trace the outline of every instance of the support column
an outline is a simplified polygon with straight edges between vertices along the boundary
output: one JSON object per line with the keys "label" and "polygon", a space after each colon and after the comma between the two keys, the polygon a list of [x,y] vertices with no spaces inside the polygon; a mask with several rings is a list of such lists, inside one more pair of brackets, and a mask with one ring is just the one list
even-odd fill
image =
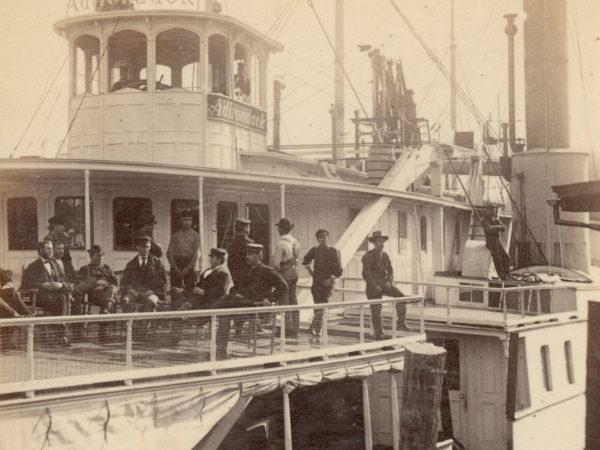
{"label": "support column", "polygon": [[392,428],[393,450],[399,450],[399,442],[400,434],[399,436],[400,426],[399,413],[398,396],[396,374],[393,370],[389,372],[390,380],[390,400],[391,408]]}
{"label": "support column", "polygon": [[373,445],[372,440],[372,429],[371,425],[370,404],[369,397],[368,382],[366,378],[362,380],[363,407],[364,426],[365,440],[365,450],[372,450]]}
{"label": "support column", "polygon": [[204,260],[206,252],[205,245],[205,236],[204,215],[203,198],[204,200],[203,189],[203,178],[201,175],[198,179],[199,196],[198,194],[199,202],[199,225],[200,247],[200,252],[199,259],[200,269],[204,268]]}
{"label": "support column", "polygon": [[285,195],[286,185],[281,183],[280,188],[280,217],[282,218],[286,217],[285,204]]}
{"label": "support column", "polygon": [[292,450],[292,441],[291,418],[290,410],[289,395],[290,389],[286,387],[282,388],[283,396],[283,402],[284,424],[284,436],[285,450]]}
{"label": "support column", "polygon": [[90,171],[86,169],[84,172],[84,206],[85,210],[84,214],[85,222],[85,243],[86,249],[91,249],[91,225],[90,202],[90,185],[89,183]]}

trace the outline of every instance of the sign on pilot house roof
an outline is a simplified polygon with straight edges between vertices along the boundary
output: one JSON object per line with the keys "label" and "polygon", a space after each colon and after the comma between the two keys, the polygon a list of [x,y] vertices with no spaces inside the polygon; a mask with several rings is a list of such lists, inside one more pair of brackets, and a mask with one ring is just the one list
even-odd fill
{"label": "sign on pilot house roof", "polygon": [[79,14],[89,14],[94,12],[98,12],[141,9],[145,10],[158,9],[179,9],[196,10],[200,8],[200,4],[204,0],[66,0],[67,8],[67,16]]}

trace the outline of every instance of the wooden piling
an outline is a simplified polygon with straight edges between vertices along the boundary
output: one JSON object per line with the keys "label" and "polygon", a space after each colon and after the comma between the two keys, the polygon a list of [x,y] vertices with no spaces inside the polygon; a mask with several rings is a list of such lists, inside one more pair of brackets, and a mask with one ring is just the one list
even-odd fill
{"label": "wooden piling", "polygon": [[446,350],[431,344],[413,344],[406,344],[406,354],[404,364],[404,373],[402,389],[402,397],[400,419],[400,450],[428,450],[436,448],[438,412],[441,400],[441,390]]}

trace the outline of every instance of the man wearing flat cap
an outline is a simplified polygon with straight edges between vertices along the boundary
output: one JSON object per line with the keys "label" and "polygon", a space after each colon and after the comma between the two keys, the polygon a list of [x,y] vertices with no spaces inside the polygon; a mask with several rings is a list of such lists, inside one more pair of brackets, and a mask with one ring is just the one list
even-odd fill
{"label": "man wearing flat cap", "polygon": [[155,241],[153,232],[154,230],[154,225],[157,224],[155,216],[152,212],[148,211],[143,211],[138,215],[136,222],[136,237],[149,237],[151,244],[150,255],[157,258],[161,258],[163,254],[163,250],[162,246]]}
{"label": "man wearing flat cap", "polygon": [[[311,289],[314,303],[317,304],[327,303],[332,294],[336,279],[342,276],[343,269],[341,263],[340,251],[328,245],[329,231],[320,228],[316,233],[318,245],[310,249],[308,253],[304,256],[302,263],[313,278]],[[313,319],[309,330],[313,337],[320,338],[323,313],[323,309],[315,309]]]}
{"label": "man wearing flat cap", "polygon": [[[230,294],[213,306],[217,309],[224,308],[233,308],[259,306],[269,306],[273,303],[280,304],[287,304],[288,287],[281,275],[271,267],[261,264],[263,245],[251,243],[246,246],[246,253],[247,271],[243,278],[231,289]],[[226,357],[231,317],[220,318],[217,336],[217,357],[222,360]],[[241,320],[237,316],[235,320]]]}
{"label": "man wearing flat cap", "polygon": [[165,269],[160,260],[156,257],[150,254],[151,246],[151,239],[148,235],[138,239],[137,245],[138,254],[130,261],[126,265],[121,283],[121,290],[125,293],[121,299],[124,312],[134,312],[138,310],[145,311],[155,311],[159,300],[165,298],[165,287],[167,282]]}
{"label": "man wearing flat cap", "polygon": [[[277,270],[284,279],[288,285],[288,297],[290,305],[297,305],[296,288],[298,278],[298,274],[296,270],[300,249],[300,244],[291,233],[294,226],[288,218],[281,218],[276,225],[280,236],[280,240],[276,246],[271,261],[272,266]],[[286,337],[294,339],[297,337],[299,326],[299,311],[286,312]]]}
{"label": "man wearing flat cap", "polygon": [[[404,297],[404,294],[393,285],[394,277],[391,261],[387,253],[383,250],[385,242],[388,240],[388,236],[383,235],[381,231],[375,231],[368,239],[375,247],[371,250],[366,252],[362,258],[362,275],[366,283],[366,293],[367,299],[381,299],[383,295],[394,297]],[[382,304],[374,304],[370,305],[371,313],[371,319],[375,337],[378,341],[384,339],[381,316]],[[396,303],[397,319],[397,329],[401,331],[409,330],[405,323],[406,307],[405,303]]]}
{"label": "man wearing flat cap", "polygon": [[179,288],[189,292],[193,289],[196,281],[195,267],[199,256],[200,239],[199,235],[192,227],[192,214],[190,210],[185,210],[180,215],[180,222],[181,228],[171,236],[167,252],[167,258],[170,264],[170,276],[171,288]]}
{"label": "man wearing flat cap", "polygon": [[[89,302],[100,307],[100,314],[109,314],[113,311],[118,282],[109,265],[103,263],[104,252],[99,245],[93,245],[87,252],[90,258],[90,263],[80,268],[79,275],[80,282],[75,287],[73,294],[75,302],[73,306],[73,314],[83,314],[83,297],[87,294]],[[104,342],[108,339],[108,335],[105,322],[99,328],[99,341]],[[80,326],[74,326],[73,333],[74,340],[81,340],[83,331]]]}

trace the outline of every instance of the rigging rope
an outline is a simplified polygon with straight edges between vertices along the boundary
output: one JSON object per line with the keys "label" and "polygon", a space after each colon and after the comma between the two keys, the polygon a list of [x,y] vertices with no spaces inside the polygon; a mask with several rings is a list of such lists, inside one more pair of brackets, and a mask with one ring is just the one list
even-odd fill
{"label": "rigging rope", "polygon": [[65,66],[65,65],[69,57],[68,55],[63,61],[60,67],[49,86],[47,88],[40,102],[34,112],[31,118],[17,143],[10,154],[10,158],[14,157],[18,150],[18,148],[34,120],[52,88],[59,76]]}
{"label": "rigging rope", "polygon": [[339,63],[341,68],[362,110],[365,117],[368,117],[368,114],[362,102],[359,97],[357,92],[352,83],[346,70],[343,65],[339,62],[340,60],[339,56],[336,51],[335,47],[331,41],[323,24],[320,19],[316,10],[314,7],[312,0],[307,0],[308,4],[312,10],[319,25],[326,39],[336,58],[336,63]]}

